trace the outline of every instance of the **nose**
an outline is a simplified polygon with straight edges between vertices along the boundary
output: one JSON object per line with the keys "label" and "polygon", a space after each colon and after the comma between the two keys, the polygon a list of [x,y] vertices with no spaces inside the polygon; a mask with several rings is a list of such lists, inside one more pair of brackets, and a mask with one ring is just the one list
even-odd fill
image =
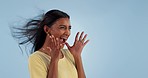
{"label": "nose", "polygon": [[66,29],[64,33],[66,36],[69,36],[71,33],[69,29]]}

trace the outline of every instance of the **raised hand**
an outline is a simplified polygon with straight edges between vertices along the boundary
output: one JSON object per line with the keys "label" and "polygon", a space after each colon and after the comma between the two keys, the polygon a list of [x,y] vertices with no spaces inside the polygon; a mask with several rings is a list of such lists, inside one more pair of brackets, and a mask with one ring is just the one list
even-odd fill
{"label": "raised hand", "polygon": [[71,46],[67,43],[65,43],[69,50],[72,54],[74,57],[78,57],[81,56],[82,51],[84,47],[89,41],[90,40],[85,40],[87,36],[87,34],[84,35],[84,38],[83,36],[84,32],[83,31],[78,39],[79,33],[79,31],[76,35],[75,40],[73,46]]}
{"label": "raised hand", "polygon": [[59,39],[54,37],[52,34],[51,36],[49,36],[48,44],[49,42],[49,44],[47,48],[49,49],[48,55],[49,54],[50,55],[52,60],[57,60],[55,61],[59,60],[60,56],[60,52],[61,46]]}

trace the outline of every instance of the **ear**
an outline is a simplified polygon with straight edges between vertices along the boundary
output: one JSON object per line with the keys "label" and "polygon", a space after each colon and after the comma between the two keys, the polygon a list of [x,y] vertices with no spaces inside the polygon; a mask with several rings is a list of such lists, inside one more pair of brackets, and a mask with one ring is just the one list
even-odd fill
{"label": "ear", "polygon": [[46,24],[44,27],[45,34],[46,32],[47,34],[50,33],[50,29]]}

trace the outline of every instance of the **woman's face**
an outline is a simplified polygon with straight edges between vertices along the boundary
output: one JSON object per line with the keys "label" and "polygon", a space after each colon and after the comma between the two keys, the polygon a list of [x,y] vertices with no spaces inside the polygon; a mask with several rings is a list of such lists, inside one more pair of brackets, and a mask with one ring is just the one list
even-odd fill
{"label": "woman's face", "polygon": [[65,43],[70,35],[71,25],[70,24],[70,20],[67,18],[61,18],[57,20],[51,27],[50,29],[49,27],[49,30],[50,34],[54,36],[55,38],[59,38],[60,39],[60,43]]}

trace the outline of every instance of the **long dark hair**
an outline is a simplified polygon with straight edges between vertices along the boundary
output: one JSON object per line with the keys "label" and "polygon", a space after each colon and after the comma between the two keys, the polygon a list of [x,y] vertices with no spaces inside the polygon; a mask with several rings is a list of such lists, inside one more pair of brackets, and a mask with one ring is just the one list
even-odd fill
{"label": "long dark hair", "polygon": [[[70,20],[70,16],[66,13],[62,11],[54,9],[55,10],[51,10],[49,11],[45,14],[43,14],[39,16],[41,18],[35,18],[30,20],[22,27],[14,27],[11,29],[12,30],[12,34],[13,37],[22,41],[19,42],[19,45],[21,45],[29,43],[29,44],[31,43],[32,45],[30,53],[31,54],[36,51],[40,49],[43,45],[45,41],[46,36],[46,32],[45,34],[43,27],[44,29],[45,24],[46,25],[49,27],[51,27],[57,19],[62,18],[69,18]],[[16,29],[19,31],[15,31],[13,30],[12,29]]]}

